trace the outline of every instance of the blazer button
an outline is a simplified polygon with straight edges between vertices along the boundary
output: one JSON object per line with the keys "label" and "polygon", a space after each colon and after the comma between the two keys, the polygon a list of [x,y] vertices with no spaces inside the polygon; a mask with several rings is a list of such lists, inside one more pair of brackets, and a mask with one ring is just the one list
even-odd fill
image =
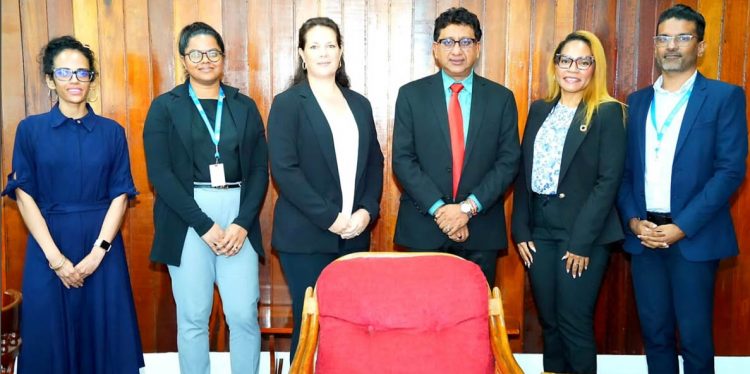
{"label": "blazer button", "polygon": [[561,193],[558,195],[560,199],[564,199],[566,197],[565,193]]}

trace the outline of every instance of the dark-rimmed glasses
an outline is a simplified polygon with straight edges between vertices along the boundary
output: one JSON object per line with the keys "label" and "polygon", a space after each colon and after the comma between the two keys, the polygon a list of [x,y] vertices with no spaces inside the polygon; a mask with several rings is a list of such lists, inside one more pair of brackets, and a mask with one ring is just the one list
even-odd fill
{"label": "dark-rimmed glasses", "polygon": [[91,82],[94,78],[95,72],[90,70],[81,68],[74,70],[67,68],[55,68],[53,71],[53,77],[60,81],[70,81],[75,74],[78,81],[83,82]]}
{"label": "dark-rimmed glasses", "polygon": [[667,35],[658,35],[653,37],[655,45],[660,47],[668,45],[673,41],[674,41],[676,45],[681,46],[687,45],[693,39],[697,37],[692,34],[680,34],[675,36]]}
{"label": "dark-rimmed glasses", "polygon": [[200,63],[203,59],[204,54],[209,62],[218,62],[223,55],[223,53],[216,49],[210,49],[212,50],[204,51],[196,50],[192,50],[185,54],[191,62],[196,63]]}
{"label": "dark-rimmed glasses", "polygon": [[476,39],[466,37],[457,40],[450,38],[444,38],[437,41],[443,48],[447,50],[451,50],[457,43],[461,49],[468,49],[472,47],[476,43]]}
{"label": "dark-rimmed glasses", "polygon": [[593,56],[584,56],[576,58],[569,56],[561,54],[556,54],[554,61],[557,66],[562,69],[568,69],[575,63],[577,69],[582,71],[588,69],[593,66],[595,61]]}

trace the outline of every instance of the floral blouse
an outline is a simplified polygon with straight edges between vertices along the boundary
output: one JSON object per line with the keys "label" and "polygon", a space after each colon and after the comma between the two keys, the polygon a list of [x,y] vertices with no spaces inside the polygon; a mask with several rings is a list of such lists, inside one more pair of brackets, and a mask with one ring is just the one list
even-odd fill
{"label": "floral blouse", "polygon": [[534,144],[534,148],[531,181],[531,188],[533,192],[540,194],[556,194],[559,180],[562,153],[566,137],[577,108],[570,108],[565,106],[558,102],[543,123],[536,136]]}

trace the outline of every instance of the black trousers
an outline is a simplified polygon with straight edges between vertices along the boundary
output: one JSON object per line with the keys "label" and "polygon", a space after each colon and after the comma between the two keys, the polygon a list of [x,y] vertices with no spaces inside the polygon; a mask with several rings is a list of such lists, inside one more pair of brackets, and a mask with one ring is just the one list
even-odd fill
{"label": "black trousers", "polygon": [[572,373],[596,373],[596,346],[593,325],[594,310],[600,287],[609,259],[609,248],[605,245],[592,247],[588,267],[581,276],[574,279],[565,269],[566,260],[561,260],[567,250],[575,254],[575,248],[567,248],[568,240],[564,222],[559,222],[560,215],[556,212],[556,199],[542,200],[536,198],[533,207],[534,222],[533,235],[536,252],[532,252],[533,262],[528,271],[529,277],[543,332],[544,344],[543,359],[545,371]]}
{"label": "black trousers", "polygon": [[461,246],[456,243],[451,244],[447,244],[439,248],[433,249],[421,249],[409,248],[408,250],[412,252],[436,252],[449,253],[461,257],[476,264],[480,267],[486,278],[491,289],[495,284],[498,250],[473,250],[461,248]]}
{"label": "black trousers", "polygon": [[307,287],[314,287],[320,274],[324,268],[339,257],[349,253],[317,253],[309,254],[278,252],[281,266],[287,282],[292,302],[293,322],[293,330],[290,351],[290,362],[293,360],[299,340],[300,329],[304,302],[304,297]]}

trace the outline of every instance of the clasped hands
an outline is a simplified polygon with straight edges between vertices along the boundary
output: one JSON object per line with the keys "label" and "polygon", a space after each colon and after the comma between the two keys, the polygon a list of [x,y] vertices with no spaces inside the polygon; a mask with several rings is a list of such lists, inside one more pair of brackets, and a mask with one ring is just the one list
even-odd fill
{"label": "clasped hands", "polygon": [[460,210],[460,204],[447,204],[442,206],[435,211],[434,219],[441,231],[449,237],[452,241],[459,242],[465,242],[469,236],[468,224],[469,220],[469,216]]}
{"label": "clasped hands", "polygon": [[83,286],[85,278],[91,275],[98,267],[103,259],[106,252],[105,250],[99,247],[94,247],[87,256],[84,257],[78,264],[74,264],[60,252],[60,259],[55,261],[59,264],[62,260],[62,265],[54,270],[55,274],[59,277],[65,287],[69,289],[72,287],[75,288],[79,288]]}
{"label": "clasped hands", "polygon": [[237,224],[231,223],[226,229],[222,229],[218,224],[215,223],[201,238],[216,255],[223,255],[229,257],[236,255],[240,251],[247,236],[247,230]]}
{"label": "clasped hands", "polygon": [[641,220],[634,218],[630,220],[629,225],[632,232],[641,240],[641,244],[651,249],[668,248],[672,244],[684,238],[685,236],[684,232],[675,224],[656,225],[656,224],[647,220]]}
{"label": "clasped hands", "polygon": [[328,229],[331,232],[339,236],[343,239],[351,239],[357,237],[366,229],[370,222],[370,215],[368,211],[362,208],[360,208],[349,216],[339,213],[335,221]]}

